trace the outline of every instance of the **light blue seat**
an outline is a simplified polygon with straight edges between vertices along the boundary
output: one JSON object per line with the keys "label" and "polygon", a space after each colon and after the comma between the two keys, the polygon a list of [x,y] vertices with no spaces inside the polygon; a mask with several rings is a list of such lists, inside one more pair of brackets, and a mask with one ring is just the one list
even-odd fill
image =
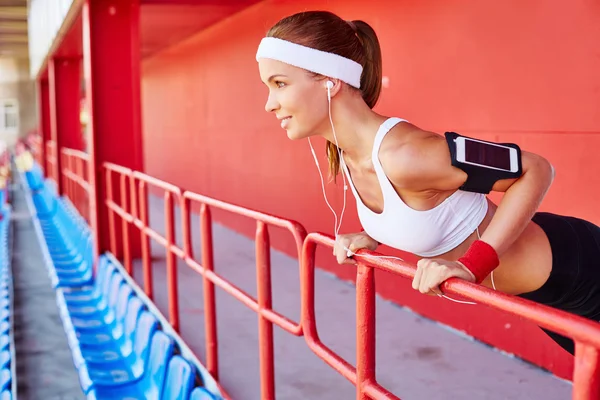
{"label": "light blue seat", "polygon": [[134,384],[118,387],[113,387],[95,388],[94,396],[98,399],[120,399],[125,398],[155,400],[159,400],[164,387],[166,376],[168,361],[172,357],[174,349],[174,341],[162,331],[156,331],[153,335],[147,364],[142,378]]}
{"label": "light blue seat", "polygon": [[202,387],[196,387],[192,392],[190,397],[189,400],[215,400],[216,398],[209,391]]}
{"label": "light blue seat", "polygon": [[[98,318],[106,315],[110,311],[114,311],[117,321],[119,318],[119,310],[121,319],[124,317],[125,309],[128,300],[132,293],[132,289],[129,284],[125,283],[123,279],[120,279],[120,285],[118,289],[116,303],[110,304],[104,296],[97,304],[72,304],[66,303],[66,306],[70,315],[76,318]],[[119,277],[115,274],[118,281]],[[119,308],[120,304],[122,309]]]}
{"label": "light blue seat", "polygon": [[2,350],[0,353],[0,368],[4,368],[8,366],[10,364],[11,358],[11,354],[9,350]]}
{"label": "light blue seat", "polygon": [[[152,335],[158,328],[158,322],[155,316],[151,313],[147,311],[143,311],[140,316],[135,333],[135,337],[132,345],[129,341],[116,352],[104,352],[93,355],[84,353],[84,357],[90,378],[96,387],[105,386],[119,386],[125,384],[132,383],[138,380],[142,377],[147,362]],[[115,354],[118,358],[114,360]]]}
{"label": "light blue seat", "polygon": [[161,399],[164,400],[187,400],[189,397],[194,384],[195,376],[195,370],[185,359],[178,355],[174,355],[171,359],[168,366],[166,382]]}
{"label": "light blue seat", "polygon": [[7,333],[4,334],[0,334],[0,350],[4,350],[9,348],[10,343],[10,339]]}
{"label": "light blue seat", "polygon": [[10,391],[8,390],[4,390],[0,395],[0,400],[12,400],[12,395]]}
{"label": "light blue seat", "polygon": [[100,311],[91,315],[85,315],[81,317],[72,316],[71,320],[76,331],[81,331],[83,332],[91,330],[106,330],[108,325],[112,325],[115,321],[115,312],[118,299],[119,290],[124,281],[120,274],[114,274],[111,279],[109,296],[108,301],[108,305],[105,312]]}
{"label": "light blue seat", "polygon": [[4,391],[5,390],[10,389],[11,383],[12,382],[11,377],[11,373],[9,369],[3,368],[0,372],[0,391]]}
{"label": "light blue seat", "polygon": [[63,289],[65,300],[68,305],[95,305],[102,301],[106,301],[110,292],[110,285],[113,274],[115,270],[114,266],[109,262],[107,257],[104,256],[100,258],[97,269],[97,279],[95,280],[93,285],[85,287],[69,287]]}
{"label": "light blue seat", "polygon": [[[79,332],[77,336],[82,348],[94,348],[107,347],[112,341],[116,344],[123,339],[123,337],[125,330],[125,319],[130,303],[129,301],[133,293],[131,287],[127,284],[123,284],[120,289],[115,314],[115,323],[112,325],[107,325],[105,330],[86,334]],[[83,308],[77,308],[80,310]]]}

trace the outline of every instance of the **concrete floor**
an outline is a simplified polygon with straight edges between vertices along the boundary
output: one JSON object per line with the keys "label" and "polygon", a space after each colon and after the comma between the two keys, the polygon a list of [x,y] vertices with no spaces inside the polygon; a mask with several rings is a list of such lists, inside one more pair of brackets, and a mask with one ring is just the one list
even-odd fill
{"label": "concrete floor", "polygon": [[[379,383],[404,400],[442,399],[447,400],[479,399],[526,400],[536,399],[555,400],[571,398],[571,384],[529,364],[505,355],[389,302],[377,299],[377,376]],[[258,327],[256,314],[223,291],[217,288],[217,303],[219,346],[220,382],[234,399],[260,400],[258,350]],[[277,399],[355,399],[354,387],[315,355],[307,346],[302,337],[294,337],[276,327],[274,332]],[[351,363],[355,362],[355,288],[318,269],[315,276],[318,332],[323,342]],[[253,241],[215,223],[214,234],[216,271],[250,294],[256,296],[256,279]],[[201,360],[205,360],[204,343],[202,278],[183,263],[178,263],[178,279],[180,290],[181,335]],[[277,251],[272,251],[273,304],[276,310],[298,322],[300,316],[298,261]],[[164,315],[168,317],[164,248],[152,241],[154,273],[155,303]],[[163,233],[162,200],[151,197],[151,226]],[[141,285],[142,279],[141,263],[135,262],[134,277]],[[199,243],[198,223],[193,223],[194,245]],[[200,248],[195,248],[195,257],[200,260]]]}

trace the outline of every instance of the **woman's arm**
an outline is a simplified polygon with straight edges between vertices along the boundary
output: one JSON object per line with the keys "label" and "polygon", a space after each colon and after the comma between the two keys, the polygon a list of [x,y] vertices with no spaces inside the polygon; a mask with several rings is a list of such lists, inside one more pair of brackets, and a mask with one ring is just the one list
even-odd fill
{"label": "woman's arm", "polygon": [[[391,141],[380,156],[382,165],[391,182],[398,187],[404,187],[416,192],[457,190],[468,178],[465,172],[451,165],[450,154],[444,137],[430,132],[422,131],[411,132],[410,139],[396,142]],[[524,230],[536,211],[553,181],[554,171],[550,163],[541,156],[522,150],[522,177],[497,181],[493,187],[493,191],[505,192],[496,212],[480,240],[492,246],[499,256],[507,250]],[[450,277],[455,276],[474,281],[474,275],[464,273],[465,266],[460,263],[436,259],[434,263],[429,260],[421,260],[412,286],[425,293],[438,286],[442,282]]]}
{"label": "woman's arm", "polygon": [[492,191],[506,192],[499,204],[495,214],[481,238],[481,240],[491,245],[499,255],[503,254],[521,234],[537,210],[550,187],[554,178],[554,168],[545,158],[533,153],[522,151],[522,161],[523,175],[517,179],[503,180],[496,182]]}

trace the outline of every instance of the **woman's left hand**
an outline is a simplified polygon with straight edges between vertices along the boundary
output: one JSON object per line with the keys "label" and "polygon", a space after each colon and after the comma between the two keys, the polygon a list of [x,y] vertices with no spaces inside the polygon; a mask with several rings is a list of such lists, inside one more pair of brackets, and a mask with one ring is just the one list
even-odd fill
{"label": "woman's left hand", "polygon": [[471,282],[475,282],[475,277],[464,265],[457,261],[449,261],[441,259],[420,259],[417,264],[417,270],[412,283],[413,289],[418,290],[424,294],[436,295],[441,294],[439,285],[449,278],[454,277],[460,278]]}

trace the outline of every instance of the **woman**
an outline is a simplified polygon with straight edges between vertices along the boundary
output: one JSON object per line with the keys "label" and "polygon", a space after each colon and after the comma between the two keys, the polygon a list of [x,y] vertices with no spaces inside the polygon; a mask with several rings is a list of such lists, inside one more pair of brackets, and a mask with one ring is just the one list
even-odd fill
{"label": "woman", "polygon": [[[538,154],[521,151],[522,172],[518,177],[494,181],[492,190],[506,193],[497,206],[483,194],[460,189],[470,177],[465,171],[452,165],[449,144],[442,135],[424,130],[405,120],[380,115],[372,110],[381,92],[382,64],[379,42],[373,29],[364,21],[346,21],[329,12],[314,11],[300,13],[284,18],[271,28],[261,42],[256,56],[262,81],[270,88],[265,110],[274,113],[292,141],[320,135],[326,139],[330,174],[334,177],[341,172],[355,196],[363,232],[337,235],[334,251],[338,263],[352,263],[351,253],[363,248],[375,250],[380,243],[422,256],[411,286],[422,293],[439,294],[439,285],[448,278],[455,277],[493,287],[506,293],[520,296],[595,320],[600,320],[600,264],[600,228],[584,220],[536,211],[553,181],[554,171],[550,163]],[[572,355],[575,346],[571,339],[546,332]]]}

